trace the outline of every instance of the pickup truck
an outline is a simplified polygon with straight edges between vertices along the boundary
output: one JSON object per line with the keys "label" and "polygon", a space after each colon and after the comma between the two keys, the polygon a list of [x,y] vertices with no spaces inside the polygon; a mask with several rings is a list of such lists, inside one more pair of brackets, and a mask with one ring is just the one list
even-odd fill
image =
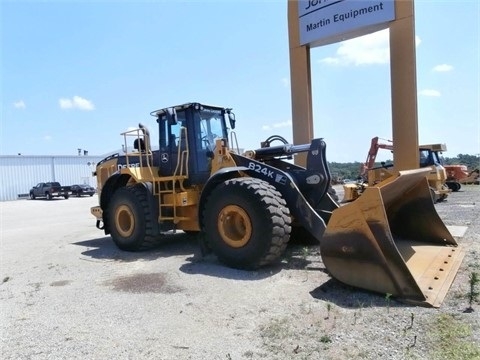
{"label": "pickup truck", "polygon": [[68,199],[71,193],[70,186],[61,186],[59,182],[47,182],[45,183],[38,183],[37,185],[30,189],[29,195],[31,200],[38,198],[47,198],[49,201],[55,197],[63,197],[66,199]]}

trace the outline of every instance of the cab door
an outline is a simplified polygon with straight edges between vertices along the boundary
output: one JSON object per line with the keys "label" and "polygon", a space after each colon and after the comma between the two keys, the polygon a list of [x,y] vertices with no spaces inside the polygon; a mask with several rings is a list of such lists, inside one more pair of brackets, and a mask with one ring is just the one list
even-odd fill
{"label": "cab door", "polygon": [[[171,176],[175,174],[175,169],[177,171],[176,175],[180,175],[180,165],[177,170],[177,166],[181,158],[186,156],[185,152],[187,147],[185,134],[186,120],[185,111],[178,111],[176,114],[176,123],[169,123],[165,115],[162,115],[159,120],[160,133],[159,160],[160,176]],[[185,166],[187,166],[185,158],[184,161],[184,166],[183,173],[186,172]]]}

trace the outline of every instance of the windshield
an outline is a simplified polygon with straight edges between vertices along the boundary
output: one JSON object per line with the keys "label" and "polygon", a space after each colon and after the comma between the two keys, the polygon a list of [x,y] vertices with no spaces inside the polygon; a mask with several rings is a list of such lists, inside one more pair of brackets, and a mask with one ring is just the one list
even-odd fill
{"label": "windshield", "polygon": [[439,165],[443,164],[443,159],[441,155],[438,152],[429,150],[430,149],[421,149],[420,152],[420,167],[424,167],[434,165]]}
{"label": "windshield", "polygon": [[224,131],[224,116],[222,111],[218,109],[211,109],[205,108],[200,111],[200,124],[202,144],[202,148],[214,151],[215,145],[215,140],[219,138],[227,138],[226,130]]}
{"label": "windshield", "polygon": [[425,167],[431,164],[430,161],[431,161],[429,158],[429,151],[427,150],[420,150],[420,167]]}
{"label": "windshield", "polygon": [[439,153],[435,152],[434,155],[435,162],[437,162],[437,163],[442,165],[444,164],[444,160],[443,156]]}

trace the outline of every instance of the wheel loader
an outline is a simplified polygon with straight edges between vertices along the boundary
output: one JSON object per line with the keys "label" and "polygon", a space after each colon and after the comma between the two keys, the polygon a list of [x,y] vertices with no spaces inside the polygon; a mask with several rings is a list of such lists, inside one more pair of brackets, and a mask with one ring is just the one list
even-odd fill
{"label": "wheel loader", "polygon": [[[424,170],[403,171],[368,189],[354,202],[340,206],[330,194],[331,177],[326,159],[326,144],[322,138],[313,139],[310,144],[294,145],[277,136],[270,137],[256,150],[240,151],[234,130],[236,121],[233,109],[196,103],[187,103],[150,112],[158,123],[159,139],[158,150],[151,147],[149,130],[144,126],[123,133],[125,153],[114,154],[99,162],[94,173],[98,182],[99,204],[91,209],[99,229],[110,235],[120,250],[137,251],[149,248],[168,231],[182,230],[188,233],[198,233],[201,242],[227,266],[242,269],[255,269],[279,262],[290,238],[297,236],[311,236],[319,242],[323,262],[331,276],[351,286],[394,296],[421,305],[438,307],[443,300],[460,266],[464,252],[451,235],[434,208]],[[292,156],[306,152],[306,167],[291,163]]]}

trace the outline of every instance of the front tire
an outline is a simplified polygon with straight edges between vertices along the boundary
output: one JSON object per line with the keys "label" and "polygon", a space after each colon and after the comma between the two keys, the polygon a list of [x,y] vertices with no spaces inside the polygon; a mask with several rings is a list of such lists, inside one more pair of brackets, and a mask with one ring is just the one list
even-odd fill
{"label": "front tire", "polygon": [[117,247],[126,251],[136,251],[148,249],[152,246],[156,239],[156,234],[154,234],[154,221],[156,221],[149,197],[151,195],[143,185],[139,184],[133,186],[121,188],[115,192],[109,205],[106,216],[109,225],[112,238]]}
{"label": "front tire", "polygon": [[36,198],[34,194],[35,193],[30,193],[30,198],[31,200],[35,200]]}
{"label": "front tire", "polygon": [[277,190],[267,182],[254,178],[235,178],[224,182],[212,191],[206,203],[204,212],[203,227],[208,247],[215,253],[219,260],[228,266],[241,269],[254,269],[274,263],[279,261],[286,247],[290,237],[291,223],[290,213],[285,201]]}

